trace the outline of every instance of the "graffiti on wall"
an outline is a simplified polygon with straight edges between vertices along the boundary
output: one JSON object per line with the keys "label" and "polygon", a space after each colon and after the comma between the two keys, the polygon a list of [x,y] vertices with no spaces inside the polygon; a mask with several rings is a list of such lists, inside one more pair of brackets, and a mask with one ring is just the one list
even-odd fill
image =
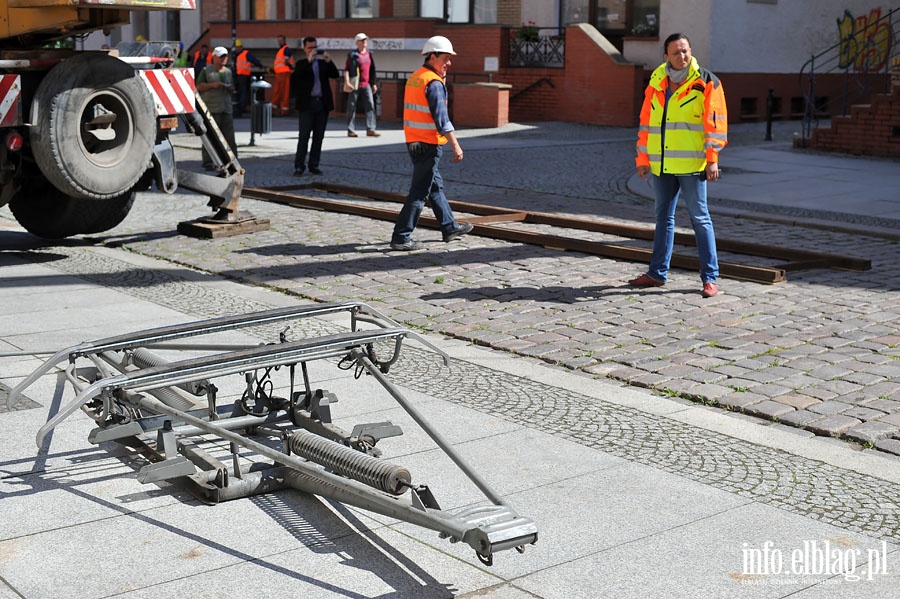
{"label": "graffiti on wall", "polygon": [[859,73],[876,72],[885,68],[888,62],[894,42],[892,29],[889,22],[878,22],[881,17],[881,8],[871,10],[868,16],[853,17],[849,10],[845,10],[842,19],[837,20],[840,43],[840,68],[850,68]]}

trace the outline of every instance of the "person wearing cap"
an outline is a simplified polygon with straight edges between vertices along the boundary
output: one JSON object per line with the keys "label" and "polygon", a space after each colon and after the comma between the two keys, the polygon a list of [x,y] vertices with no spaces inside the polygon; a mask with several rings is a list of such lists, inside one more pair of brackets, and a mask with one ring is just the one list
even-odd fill
{"label": "person wearing cap", "polygon": [[[296,62],[295,67],[290,79],[290,90],[299,114],[299,136],[294,165],[294,176],[302,176],[306,168],[307,151],[309,147],[309,160],[308,165],[310,173],[317,175],[323,174],[319,168],[322,144],[327,124],[329,112],[335,109],[330,79],[338,79],[340,74],[329,54],[323,50],[318,49],[316,37],[308,36],[302,40],[304,57]],[[313,142],[310,148],[310,136]]]}
{"label": "person wearing cap", "polygon": [[245,48],[241,39],[235,40],[235,69],[238,98],[236,113],[236,117],[241,117],[245,112],[249,112],[251,100],[251,76],[253,67],[262,68],[262,63]]}
{"label": "person wearing cap", "polygon": [[409,192],[395,223],[390,246],[395,251],[412,251],[424,248],[422,243],[411,238],[427,198],[441,229],[443,242],[450,242],[470,232],[474,226],[469,223],[457,223],[443,191],[443,181],[438,167],[443,151],[443,146],[449,142],[453,155],[452,162],[457,163],[463,159],[463,151],[456,137],[447,111],[447,92],[445,84],[446,73],[451,64],[451,57],[456,55],[449,40],[442,36],[435,36],[427,40],[421,52],[425,57],[423,66],[411,75],[405,85],[403,123],[408,152],[413,165],[413,174]]}
{"label": "person wearing cap", "polygon": [[[237,148],[235,137],[233,116],[232,97],[235,87],[231,70],[227,66],[228,52],[225,47],[219,46],[212,51],[212,62],[204,67],[197,80],[197,89],[211,116],[215,121],[230,147],[237,158]],[[207,170],[214,170],[213,160],[204,147],[201,152],[203,167]]]}
{"label": "person wearing cap", "polygon": [[355,38],[357,49],[348,53],[344,74],[344,90],[348,93],[347,110],[347,128],[349,137],[359,137],[355,131],[355,120],[357,104],[361,98],[366,120],[367,136],[377,137],[381,135],[376,132],[376,118],[374,102],[374,96],[377,92],[376,73],[374,58],[367,48],[368,38],[365,33],[358,33]]}

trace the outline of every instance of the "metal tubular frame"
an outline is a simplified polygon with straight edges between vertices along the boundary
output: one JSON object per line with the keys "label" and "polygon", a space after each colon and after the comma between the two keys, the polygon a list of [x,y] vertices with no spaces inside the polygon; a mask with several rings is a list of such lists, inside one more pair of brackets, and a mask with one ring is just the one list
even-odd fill
{"label": "metal tubular frame", "polygon": [[[447,367],[450,357],[424,339],[361,302],[278,309],[156,328],[79,344],[56,353],[15,388],[12,401],[41,376],[67,358],[66,377],[76,390],[76,398],[60,408],[39,430],[35,439],[40,448],[53,428],[80,407],[100,424],[88,435],[91,443],[131,439],[154,461],[139,471],[137,480],[146,483],[183,478],[208,499],[219,501],[290,487],[438,531],[442,537],[468,544],[483,563],[491,565],[494,552],[511,548],[520,549],[537,541],[537,527],[530,519],[518,515],[454,449],[385,375],[400,356],[403,339],[413,338],[439,354]],[[378,439],[403,433],[390,422],[358,424],[350,434],[332,424],[327,400],[313,406],[300,402],[304,392],[294,392],[295,365],[301,364],[307,401],[313,395],[305,368],[308,361],[341,357],[340,367],[370,374],[485,497],[491,504],[466,508],[454,514],[442,511],[428,486],[414,483],[406,469],[379,461]],[[305,339],[252,346],[223,346],[213,343],[185,344],[164,342],[283,321],[343,312],[350,314],[350,331]],[[265,410],[249,409],[241,402],[217,407],[216,379],[238,374],[247,381],[248,390],[258,371],[275,369],[290,366],[290,399],[262,396],[268,404]],[[199,349],[216,353],[172,361],[153,354],[137,361],[131,357],[149,347]],[[325,449],[305,456],[293,455],[291,437],[300,433],[321,435],[317,446]],[[242,468],[238,462],[238,446],[273,461],[261,472]],[[229,442],[231,449],[231,468],[197,444],[215,438]],[[392,469],[394,488],[372,482],[371,470]],[[248,431],[281,439],[281,449],[247,437]],[[375,356],[374,343],[393,341],[393,352],[382,359]],[[192,403],[184,388],[206,393],[206,407]],[[90,361],[91,367],[76,368],[79,359]],[[359,330],[360,323],[377,327]],[[364,473],[351,466],[363,464]]]}

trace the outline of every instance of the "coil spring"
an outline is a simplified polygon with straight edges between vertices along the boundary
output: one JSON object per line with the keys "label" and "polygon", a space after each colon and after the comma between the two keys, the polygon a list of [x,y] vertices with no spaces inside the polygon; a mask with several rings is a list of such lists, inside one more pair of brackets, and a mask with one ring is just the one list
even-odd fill
{"label": "coil spring", "polygon": [[306,431],[298,430],[293,433],[288,442],[290,450],[295,454],[324,466],[333,472],[353,479],[393,495],[402,495],[411,483],[411,475],[407,469],[363,453]]}

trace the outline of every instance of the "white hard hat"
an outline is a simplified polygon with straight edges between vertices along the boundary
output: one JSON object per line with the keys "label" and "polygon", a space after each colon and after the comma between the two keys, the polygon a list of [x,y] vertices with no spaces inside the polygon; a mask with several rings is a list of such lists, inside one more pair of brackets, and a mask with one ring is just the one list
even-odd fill
{"label": "white hard hat", "polygon": [[426,41],[423,47],[421,54],[425,56],[434,52],[456,55],[452,45],[448,38],[441,36],[433,36]]}

